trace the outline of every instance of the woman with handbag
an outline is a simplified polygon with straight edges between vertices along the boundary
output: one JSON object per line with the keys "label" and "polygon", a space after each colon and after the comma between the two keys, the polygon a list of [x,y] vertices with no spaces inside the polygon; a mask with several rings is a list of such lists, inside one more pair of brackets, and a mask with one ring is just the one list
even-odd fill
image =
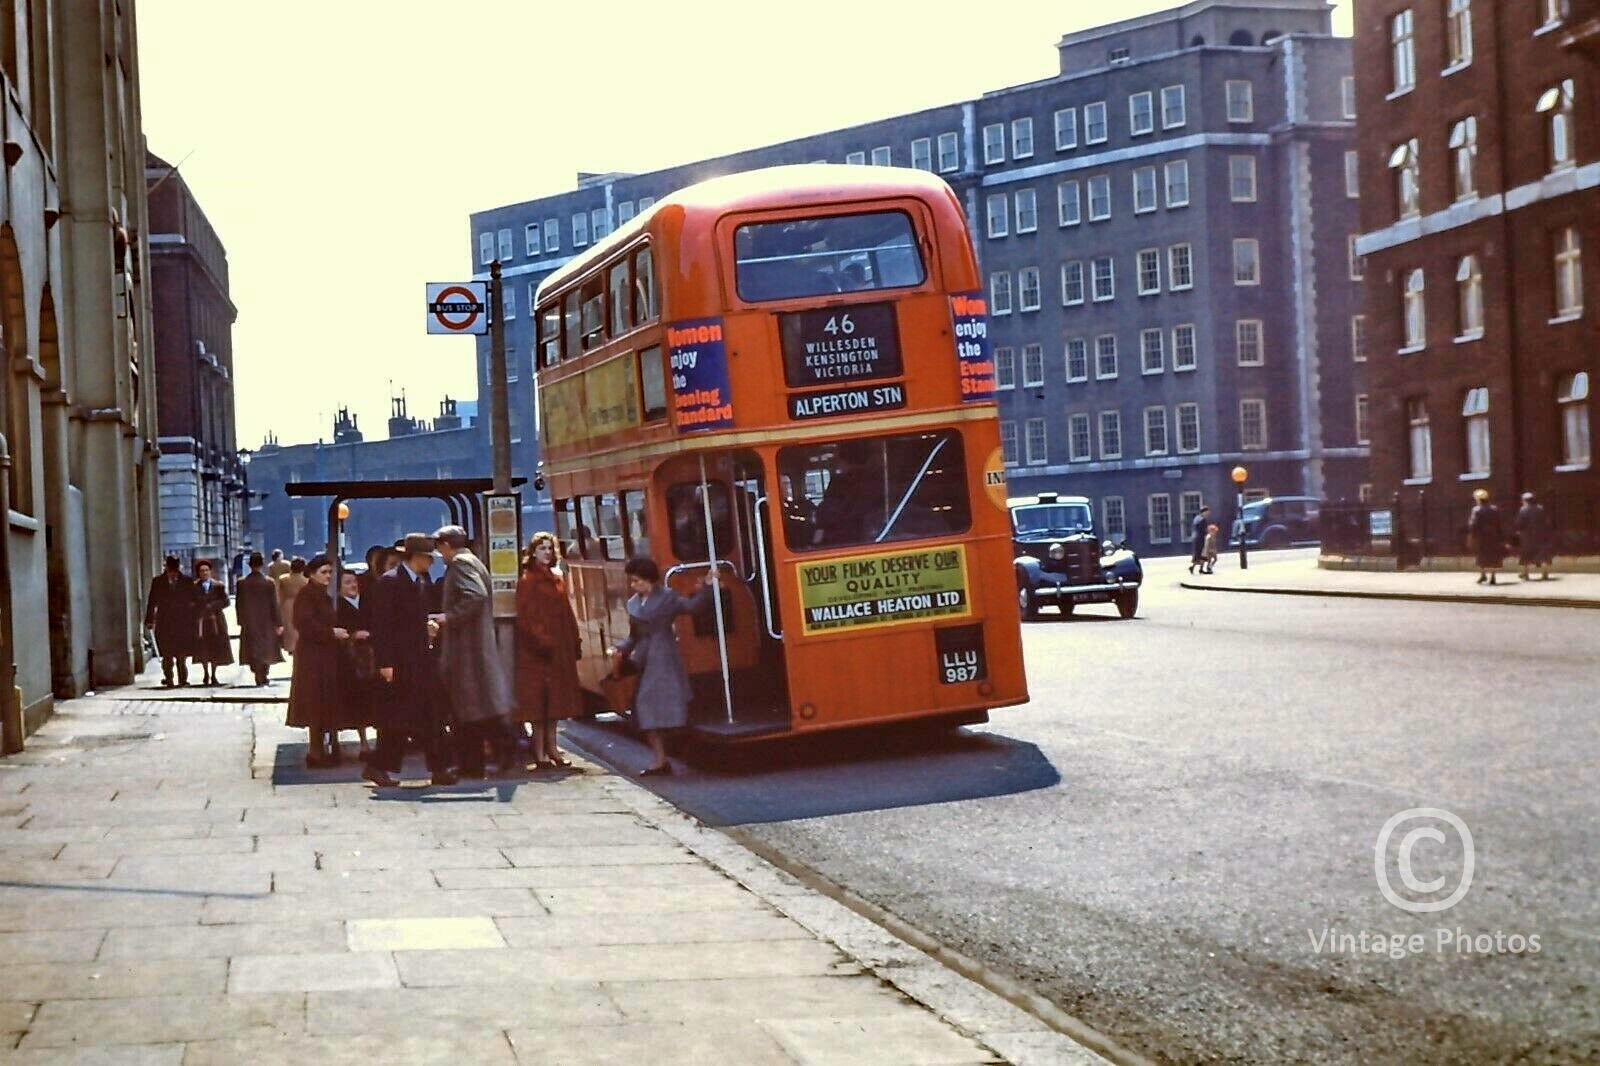
{"label": "woman with handbag", "polygon": [[583,714],[583,694],[579,684],[576,664],[581,655],[581,638],[562,575],[554,570],[558,541],[550,532],[538,532],[529,542],[517,588],[517,621],[515,651],[516,718],[531,727],[534,768],[557,769],[572,765],[561,756],[557,738],[558,721]]}
{"label": "woman with handbag", "polygon": [[193,660],[202,666],[204,686],[218,685],[217,667],[234,663],[234,657],[231,648],[229,628],[224,612],[230,601],[227,593],[221,582],[213,578],[213,567],[209,561],[201,560],[195,563],[196,634]]}
{"label": "woman with handbag", "polygon": [[357,733],[360,757],[365,760],[371,755],[366,730],[374,725],[374,703],[376,696],[377,671],[371,637],[368,607],[363,597],[359,576],[345,570],[340,577],[340,595],[335,607],[336,626],[349,633],[349,639],[340,643],[340,710],[334,723],[333,751],[338,752],[337,736],[340,730],[353,730]]}
{"label": "woman with handbag", "polygon": [[626,661],[639,671],[639,681],[632,711],[652,750],[653,762],[640,776],[672,774],[673,770],[665,749],[664,731],[685,727],[692,690],[678,650],[674,623],[677,615],[695,613],[707,603],[718,582],[714,571],[707,574],[699,591],[690,598],[662,585],[659,567],[649,558],[629,559],[624,568],[632,594],[626,605],[630,621],[630,635],[611,650],[613,676],[620,674]]}

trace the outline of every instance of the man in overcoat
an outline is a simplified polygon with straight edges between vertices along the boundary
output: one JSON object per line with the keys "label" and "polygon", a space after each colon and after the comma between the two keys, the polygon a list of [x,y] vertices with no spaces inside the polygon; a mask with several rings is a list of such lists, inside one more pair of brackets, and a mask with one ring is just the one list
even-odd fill
{"label": "man in overcoat", "polygon": [[469,776],[483,775],[485,742],[492,746],[503,770],[511,768],[515,749],[509,726],[513,702],[505,659],[497,645],[492,607],[491,577],[485,564],[471,551],[466,531],[458,526],[444,526],[433,536],[447,567],[442,583],[441,613],[434,616],[440,643],[440,670],[459,734],[458,766]]}
{"label": "man in overcoat", "polygon": [[448,769],[441,711],[429,698],[437,688],[429,648],[428,573],[433,558],[434,540],[422,534],[409,534],[405,539],[400,566],[379,578],[372,591],[371,626],[375,662],[383,689],[376,700],[378,741],[376,753],[362,776],[383,788],[397,784],[390,774],[400,772],[409,741],[423,747],[433,785],[448,785],[458,780]]}
{"label": "man in overcoat", "polygon": [[240,628],[240,660],[253,670],[256,686],[267,686],[270,666],[283,661],[280,642],[283,626],[276,584],[263,573],[264,560],[260,552],[254,552],[248,557],[249,573],[239,581],[235,595],[237,616]]}
{"label": "man in overcoat", "polygon": [[147,628],[153,628],[162,663],[163,687],[172,687],[175,664],[178,684],[183,687],[189,685],[187,659],[193,653],[196,640],[198,600],[196,586],[183,574],[179,557],[167,555],[164,572],[153,579],[149,590],[144,623]]}

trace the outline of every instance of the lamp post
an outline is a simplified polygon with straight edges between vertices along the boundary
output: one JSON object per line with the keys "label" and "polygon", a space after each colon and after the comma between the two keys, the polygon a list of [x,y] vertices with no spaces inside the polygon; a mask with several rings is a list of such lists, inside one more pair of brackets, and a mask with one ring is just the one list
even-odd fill
{"label": "lamp post", "polygon": [[1236,520],[1239,532],[1239,566],[1242,571],[1248,569],[1247,536],[1247,529],[1244,519],[1244,508],[1245,500],[1244,491],[1248,476],[1247,468],[1237,465],[1231,472],[1231,479],[1237,486],[1236,509]]}
{"label": "lamp post", "polygon": [[339,557],[342,561],[348,554],[348,546],[346,541],[345,524],[351,513],[348,503],[340,502],[337,509],[338,525],[339,525],[337,542]]}

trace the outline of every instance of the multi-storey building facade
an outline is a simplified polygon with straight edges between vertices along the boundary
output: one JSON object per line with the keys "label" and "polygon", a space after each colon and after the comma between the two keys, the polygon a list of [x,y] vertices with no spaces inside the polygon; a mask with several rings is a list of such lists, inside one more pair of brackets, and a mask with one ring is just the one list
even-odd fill
{"label": "multi-storey building facade", "polygon": [[3,77],[5,193],[0,202],[0,426],[8,459],[0,500],[0,723],[12,744],[49,714],[55,696],[75,695],[89,685],[128,682],[142,664],[139,637],[144,587],[157,562],[155,390],[148,297],[143,139],[140,120],[134,5],[56,1],[6,6],[0,13],[0,73]]}
{"label": "multi-storey building facade", "polygon": [[[962,198],[987,277],[1008,473],[1013,492],[1060,491],[1094,498],[1106,531],[1153,551],[1184,541],[1184,522],[1203,504],[1232,499],[1231,468],[1247,465],[1253,491],[1355,498],[1366,480],[1363,405],[1351,247],[1358,221],[1347,159],[1355,147],[1349,41],[1332,37],[1329,6],[1321,0],[1196,1],[1180,8],[1062,37],[1057,77],[995,91],[981,98],[647,174],[580,175],[576,190],[473,214],[472,252],[482,278],[496,259],[503,265],[515,436],[531,457],[534,437],[532,295],[542,279],[658,197],[707,177],[771,165],[819,161],[916,167],[942,175]],[[487,365],[487,343],[479,343],[480,381]]]}
{"label": "multi-storey building facade", "polygon": [[234,414],[232,328],[237,313],[229,296],[226,249],[179,172],[158,157],[147,153],[152,301],[156,372],[161,384],[158,408],[160,430],[159,489],[162,552],[179,556],[187,569],[198,557],[220,562],[219,572],[224,572],[242,546],[244,506],[243,463],[237,451]]}
{"label": "multi-storey building facade", "polygon": [[1367,338],[1373,387],[1374,484],[1381,495],[1422,493],[1451,503],[1461,522],[1478,486],[1507,502],[1528,489],[1564,500],[1595,499],[1600,481],[1590,459],[1590,410],[1600,330],[1594,255],[1600,244],[1600,7],[1598,0],[1440,0],[1357,0],[1355,11],[1363,233],[1356,250],[1365,258]]}

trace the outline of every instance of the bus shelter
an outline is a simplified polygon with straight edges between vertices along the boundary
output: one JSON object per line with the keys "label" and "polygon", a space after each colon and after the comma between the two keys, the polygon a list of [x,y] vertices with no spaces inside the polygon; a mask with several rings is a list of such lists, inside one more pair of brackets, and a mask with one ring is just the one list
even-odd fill
{"label": "bus shelter", "polygon": [[[449,478],[351,481],[294,482],[284,486],[285,494],[292,497],[328,497],[328,556],[339,570],[340,506],[348,501],[379,499],[437,499],[445,504],[452,522],[466,530],[477,554],[486,558],[486,529],[483,497],[494,489],[491,478]],[[512,479],[513,490],[527,482],[525,476]]]}

